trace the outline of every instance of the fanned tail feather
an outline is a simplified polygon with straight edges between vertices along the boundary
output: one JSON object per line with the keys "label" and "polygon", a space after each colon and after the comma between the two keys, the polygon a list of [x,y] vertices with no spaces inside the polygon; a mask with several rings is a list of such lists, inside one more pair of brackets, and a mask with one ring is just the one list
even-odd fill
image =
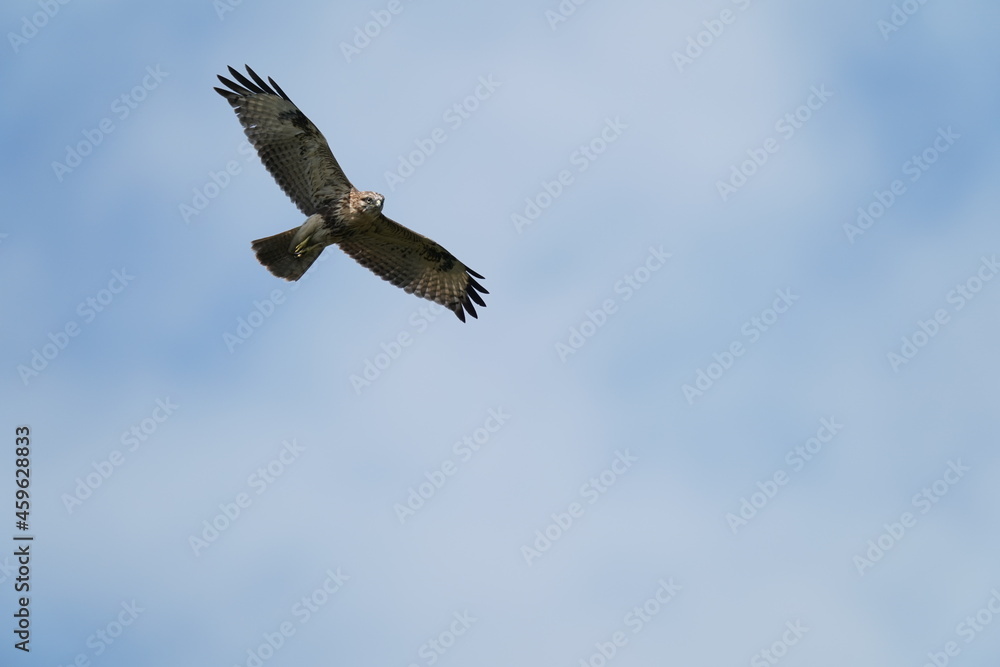
{"label": "fanned tail feather", "polygon": [[291,281],[295,281],[299,279],[318,257],[322,251],[324,247],[317,247],[298,255],[291,252],[291,246],[292,240],[298,228],[294,228],[278,234],[252,241],[252,247],[260,263],[264,265],[273,275]]}

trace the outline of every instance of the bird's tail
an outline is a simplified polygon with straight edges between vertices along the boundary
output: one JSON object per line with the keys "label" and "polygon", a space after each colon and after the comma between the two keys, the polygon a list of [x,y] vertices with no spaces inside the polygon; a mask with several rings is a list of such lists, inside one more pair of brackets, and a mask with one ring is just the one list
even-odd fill
{"label": "bird's tail", "polygon": [[298,255],[292,252],[291,246],[295,235],[299,228],[294,228],[279,234],[253,241],[252,246],[257,258],[273,275],[291,281],[298,280],[319,256],[325,246],[315,246]]}

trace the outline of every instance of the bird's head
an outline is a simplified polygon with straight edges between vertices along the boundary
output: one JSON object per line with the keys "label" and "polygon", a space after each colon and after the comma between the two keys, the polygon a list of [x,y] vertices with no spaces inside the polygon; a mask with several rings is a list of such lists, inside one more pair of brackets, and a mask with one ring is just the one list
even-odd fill
{"label": "bird's head", "polygon": [[381,212],[383,207],[384,199],[383,195],[372,191],[365,191],[361,192],[357,192],[357,197],[356,208],[366,215],[375,215]]}

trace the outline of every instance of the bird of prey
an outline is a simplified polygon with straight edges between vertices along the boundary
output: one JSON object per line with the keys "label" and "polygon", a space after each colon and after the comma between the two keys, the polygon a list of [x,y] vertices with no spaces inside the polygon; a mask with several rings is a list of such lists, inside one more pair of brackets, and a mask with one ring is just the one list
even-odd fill
{"label": "bird of prey", "polygon": [[464,265],[439,244],[391,220],[382,213],[384,197],[376,192],[357,190],[347,178],[322,134],[271,78],[266,82],[247,66],[249,78],[232,67],[228,68],[235,82],[220,75],[219,79],[228,89],[214,88],[233,108],[264,165],[281,188],[307,218],[301,226],[251,242],[258,260],[274,275],[289,280],[298,280],[328,245],[335,244],[365,267],[405,291],[438,303],[450,309],[464,322],[466,313],[478,318],[474,305],[486,306],[479,293],[489,293],[475,279],[483,276]]}

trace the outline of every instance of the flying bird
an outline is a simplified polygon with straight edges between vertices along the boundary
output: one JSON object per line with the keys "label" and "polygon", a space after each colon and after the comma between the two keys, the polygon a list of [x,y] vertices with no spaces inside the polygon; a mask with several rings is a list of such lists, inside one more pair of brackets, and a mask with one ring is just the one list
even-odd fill
{"label": "flying bird", "polygon": [[219,79],[228,89],[214,88],[233,108],[264,165],[281,188],[307,218],[301,226],[251,242],[257,258],[273,275],[292,281],[298,280],[328,245],[334,244],[377,275],[405,291],[438,303],[450,309],[464,322],[466,313],[478,318],[474,304],[486,307],[480,293],[489,294],[476,280],[484,277],[459,261],[441,245],[391,220],[382,213],[384,196],[375,192],[357,190],[347,178],[322,134],[271,78],[266,82],[247,65],[248,78],[232,67],[228,68],[235,82],[220,75]]}

